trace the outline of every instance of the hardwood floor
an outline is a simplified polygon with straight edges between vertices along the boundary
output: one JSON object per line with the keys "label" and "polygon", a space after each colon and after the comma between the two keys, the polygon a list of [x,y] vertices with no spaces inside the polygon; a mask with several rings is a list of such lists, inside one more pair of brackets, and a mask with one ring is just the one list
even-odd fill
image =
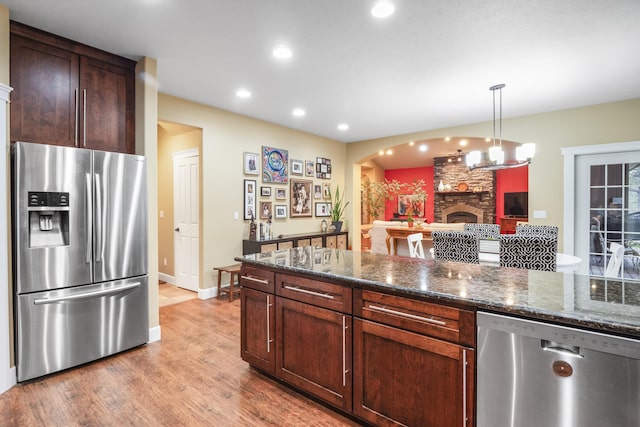
{"label": "hardwood floor", "polygon": [[159,307],[162,307],[182,302],[193,299],[198,297],[197,293],[192,291],[187,290],[174,285],[169,284],[165,282],[160,281],[158,285],[158,297]]}
{"label": "hardwood floor", "polygon": [[251,369],[240,357],[240,300],[230,302],[214,299],[202,300],[195,299],[160,308],[161,341],[149,344],[79,367],[17,385],[0,396],[0,426],[203,426],[357,426],[358,424],[287,388]]}

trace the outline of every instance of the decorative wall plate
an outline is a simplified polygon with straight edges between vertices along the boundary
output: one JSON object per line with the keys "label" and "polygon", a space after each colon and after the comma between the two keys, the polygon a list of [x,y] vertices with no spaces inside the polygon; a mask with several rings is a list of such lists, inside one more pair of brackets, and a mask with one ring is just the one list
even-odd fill
{"label": "decorative wall plate", "polygon": [[469,190],[469,186],[468,184],[464,182],[460,182],[457,187],[458,191],[464,192]]}

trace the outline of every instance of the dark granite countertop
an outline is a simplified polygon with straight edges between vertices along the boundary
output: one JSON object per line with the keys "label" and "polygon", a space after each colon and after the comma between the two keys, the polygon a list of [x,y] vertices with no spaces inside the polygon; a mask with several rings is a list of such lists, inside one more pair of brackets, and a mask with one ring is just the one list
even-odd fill
{"label": "dark granite countertop", "polygon": [[358,287],[439,301],[443,303],[469,307],[599,331],[640,338],[640,281],[605,279],[570,273],[557,273],[438,261],[325,248],[300,247],[281,251],[237,257],[237,261],[310,276]]}

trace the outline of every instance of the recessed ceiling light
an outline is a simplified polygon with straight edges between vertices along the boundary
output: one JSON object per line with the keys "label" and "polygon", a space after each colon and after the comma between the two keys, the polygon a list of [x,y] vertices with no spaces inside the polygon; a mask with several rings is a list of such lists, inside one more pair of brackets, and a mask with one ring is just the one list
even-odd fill
{"label": "recessed ceiling light", "polygon": [[386,154],[389,155],[393,154],[393,150],[389,149],[387,151],[386,149]]}
{"label": "recessed ceiling light", "polygon": [[272,52],[273,56],[279,59],[287,59],[291,57],[292,53],[291,49],[286,46],[282,45],[278,45]]}
{"label": "recessed ceiling light", "polygon": [[488,137],[486,139],[485,137],[485,142],[491,142],[492,139]]}
{"label": "recessed ceiling light", "polygon": [[428,148],[429,147],[425,144],[421,144],[423,145],[420,145],[419,150],[422,152],[426,152]]}
{"label": "recessed ceiling light", "polygon": [[384,18],[388,17],[394,13],[395,9],[394,5],[388,1],[383,0],[376,3],[372,9],[371,8],[371,13],[374,17],[379,18]]}
{"label": "recessed ceiling light", "polygon": [[450,137],[445,137],[445,141],[448,142],[450,141]]}
{"label": "recessed ceiling light", "polygon": [[380,154],[381,156],[385,154],[384,151],[385,150],[380,150],[379,152],[379,156]]}
{"label": "recessed ceiling light", "polygon": [[250,98],[252,94],[251,93],[251,92],[247,90],[242,88],[242,89],[237,90],[236,95],[240,98]]}
{"label": "recessed ceiling light", "polygon": [[297,108],[293,110],[292,114],[297,117],[301,117],[305,116],[306,113],[304,109],[301,108]]}
{"label": "recessed ceiling light", "polygon": [[465,147],[463,146],[467,146],[468,142],[468,141],[464,139],[459,141],[459,145]]}
{"label": "recessed ceiling light", "polygon": [[409,144],[409,146],[414,146],[415,142],[414,144],[414,141],[410,141]]}
{"label": "recessed ceiling light", "polygon": [[338,125],[337,128],[342,131],[345,131],[349,129],[349,125],[345,123],[342,123]]}

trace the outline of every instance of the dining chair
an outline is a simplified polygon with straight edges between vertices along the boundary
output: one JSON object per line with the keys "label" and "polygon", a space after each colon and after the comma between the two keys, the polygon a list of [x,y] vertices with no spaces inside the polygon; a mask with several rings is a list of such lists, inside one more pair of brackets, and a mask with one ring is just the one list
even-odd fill
{"label": "dining chair", "polygon": [[474,232],[478,239],[498,239],[500,235],[500,224],[484,224],[468,223],[464,223],[464,231]]}
{"label": "dining chair", "polygon": [[624,246],[617,243],[612,242],[610,245],[609,250],[611,253],[605,272],[604,277],[612,277],[616,278],[621,276],[622,268],[623,267],[624,253],[625,249]]}
{"label": "dining chair", "polygon": [[407,236],[408,245],[409,247],[410,257],[417,258],[425,258],[422,243],[423,237],[423,233],[415,233]]}
{"label": "dining chair", "polygon": [[541,236],[554,237],[557,241],[558,233],[558,227],[556,226],[536,225],[528,224],[516,225],[516,235],[529,236]]}
{"label": "dining chair", "polygon": [[478,239],[474,232],[464,231],[432,231],[432,237],[434,258],[438,260],[453,261],[479,264],[478,254],[479,250],[478,243]]}
{"label": "dining chair", "polygon": [[514,234],[516,235],[500,235],[500,251],[499,256],[500,266],[533,270],[550,271],[556,271],[557,263],[557,238],[539,235],[533,236]]}

